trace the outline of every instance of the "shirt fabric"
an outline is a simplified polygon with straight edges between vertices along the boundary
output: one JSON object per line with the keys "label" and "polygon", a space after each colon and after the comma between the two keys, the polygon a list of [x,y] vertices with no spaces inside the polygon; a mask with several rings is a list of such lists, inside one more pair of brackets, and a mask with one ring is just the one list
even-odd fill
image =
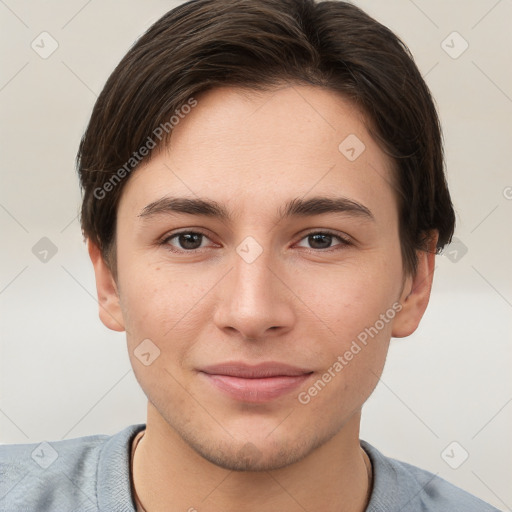
{"label": "shirt fabric", "polygon": [[[132,441],[139,432],[145,429],[145,424],[130,425],[115,435],[95,435],[66,440],[28,444],[0,445],[0,512],[136,512],[132,491],[132,482],[130,470]],[[499,512],[499,510],[430,472],[386,456],[362,439],[360,443],[370,458],[373,469],[373,489],[366,512]]]}

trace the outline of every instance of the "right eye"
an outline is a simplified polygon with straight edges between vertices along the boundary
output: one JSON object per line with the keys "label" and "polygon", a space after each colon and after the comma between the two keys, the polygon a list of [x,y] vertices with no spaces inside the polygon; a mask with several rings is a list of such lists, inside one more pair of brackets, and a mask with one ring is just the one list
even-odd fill
{"label": "right eye", "polygon": [[166,245],[171,247],[171,252],[192,252],[204,247],[201,243],[208,237],[204,233],[193,231],[182,231],[170,235],[166,237],[161,241],[161,245]]}

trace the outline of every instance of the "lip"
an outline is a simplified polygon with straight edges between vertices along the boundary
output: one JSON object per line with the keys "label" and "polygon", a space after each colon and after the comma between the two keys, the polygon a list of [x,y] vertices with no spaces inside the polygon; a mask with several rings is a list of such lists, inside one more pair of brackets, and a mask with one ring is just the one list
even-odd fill
{"label": "lip", "polygon": [[212,385],[232,398],[240,401],[254,403],[264,403],[275,399],[295,389],[311,377],[313,372],[310,370],[276,362],[268,362],[252,365],[241,362],[230,362],[210,366],[200,369],[199,373]]}

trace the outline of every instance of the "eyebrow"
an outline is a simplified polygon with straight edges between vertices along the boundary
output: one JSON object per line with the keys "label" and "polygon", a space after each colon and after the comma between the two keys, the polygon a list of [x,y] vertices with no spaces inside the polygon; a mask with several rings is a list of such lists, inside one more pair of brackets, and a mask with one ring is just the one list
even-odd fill
{"label": "eyebrow", "polygon": [[[289,201],[283,207],[278,209],[278,220],[291,217],[305,217],[331,213],[340,213],[351,216],[365,218],[374,222],[375,219],[371,211],[361,203],[344,197],[322,197],[318,196],[306,200],[302,198],[296,198]],[[219,219],[225,221],[232,220],[227,208],[217,202],[209,199],[176,197],[165,196],[145,206],[140,213],[139,217],[146,219],[162,215],[168,215],[178,213],[196,215]]]}

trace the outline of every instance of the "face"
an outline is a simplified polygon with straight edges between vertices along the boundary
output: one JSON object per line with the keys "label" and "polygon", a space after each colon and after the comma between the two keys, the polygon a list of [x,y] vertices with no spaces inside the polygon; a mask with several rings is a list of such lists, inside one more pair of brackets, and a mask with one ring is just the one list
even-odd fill
{"label": "face", "polygon": [[335,437],[355,418],[375,386],[382,371],[391,335],[404,336],[416,328],[427,302],[412,278],[403,275],[398,226],[398,209],[390,162],[372,139],[357,108],[333,92],[310,86],[287,86],[271,92],[259,93],[223,87],[197,96],[197,106],[174,127],[171,144],[134,172],[124,189],[118,208],[117,232],[118,284],[108,291],[106,270],[100,258],[94,259],[104,321],[110,328],[126,330],[130,359],[137,378],[159,419],[205,459],[228,469],[275,469],[300,460]]}

